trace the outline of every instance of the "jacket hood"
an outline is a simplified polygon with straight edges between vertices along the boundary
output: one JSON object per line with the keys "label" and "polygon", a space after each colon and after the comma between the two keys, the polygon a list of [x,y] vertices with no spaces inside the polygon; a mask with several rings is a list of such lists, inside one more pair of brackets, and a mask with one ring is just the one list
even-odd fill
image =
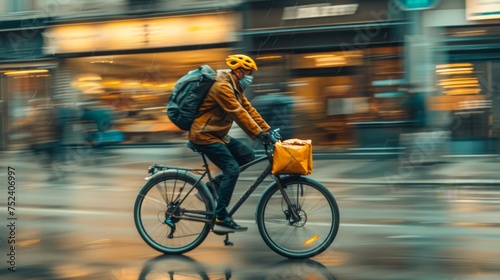
{"label": "jacket hood", "polygon": [[238,85],[237,81],[234,81],[231,75],[231,70],[227,69],[223,70],[217,70],[217,77],[216,79],[220,81],[224,81],[230,83],[232,86],[232,88],[237,90],[240,91],[239,85]]}

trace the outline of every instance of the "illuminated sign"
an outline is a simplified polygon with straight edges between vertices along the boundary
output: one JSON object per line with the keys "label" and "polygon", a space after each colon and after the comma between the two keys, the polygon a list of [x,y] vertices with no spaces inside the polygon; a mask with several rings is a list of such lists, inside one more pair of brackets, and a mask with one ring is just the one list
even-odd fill
{"label": "illuminated sign", "polygon": [[483,20],[496,19],[500,18],[500,0],[466,0],[466,14],[467,20]]}
{"label": "illuminated sign", "polygon": [[88,24],[55,26],[44,32],[44,52],[48,54],[70,53],[150,48],[169,47],[223,43],[238,41],[237,33],[241,21],[238,14],[232,13],[218,13],[218,14],[163,18],[152,18],[148,19],[92,23]]}
{"label": "illuminated sign", "polygon": [[285,7],[283,13],[282,20],[290,20],[311,18],[324,17],[329,17],[351,15],[355,14],[358,8],[359,4],[332,5],[325,4],[316,4],[312,5],[306,5],[289,7]]}
{"label": "illuminated sign", "polygon": [[397,4],[404,10],[408,11],[415,10],[420,10],[429,9],[435,6],[436,6],[439,1],[440,0],[397,0]]}

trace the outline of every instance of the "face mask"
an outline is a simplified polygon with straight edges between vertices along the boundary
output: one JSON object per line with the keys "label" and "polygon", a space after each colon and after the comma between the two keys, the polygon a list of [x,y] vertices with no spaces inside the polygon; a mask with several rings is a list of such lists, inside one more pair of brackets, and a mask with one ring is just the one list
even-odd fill
{"label": "face mask", "polygon": [[239,80],[239,83],[242,89],[245,90],[251,85],[253,80],[253,76],[248,76],[250,75],[246,76]]}

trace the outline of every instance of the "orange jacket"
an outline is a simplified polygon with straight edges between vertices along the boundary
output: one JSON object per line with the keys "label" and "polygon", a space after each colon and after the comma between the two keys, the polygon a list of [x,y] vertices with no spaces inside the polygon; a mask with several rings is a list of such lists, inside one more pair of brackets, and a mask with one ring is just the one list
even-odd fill
{"label": "orange jacket", "polygon": [[228,133],[234,120],[245,132],[250,138],[255,139],[260,132],[269,130],[270,127],[252,105],[245,96],[243,91],[238,84],[234,81],[229,72],[223,71],[218,71],[216,81],[210,89],[200,108],[200,114],[194,121],[188,134],[188,138],[192,143],[203,145],[217,142],[224,143],[229,143]]}

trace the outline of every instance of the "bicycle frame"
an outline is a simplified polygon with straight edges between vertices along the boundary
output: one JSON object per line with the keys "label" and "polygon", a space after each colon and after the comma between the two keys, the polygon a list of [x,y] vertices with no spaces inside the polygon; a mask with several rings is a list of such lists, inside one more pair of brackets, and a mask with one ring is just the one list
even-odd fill
{"label": "bicycle frame", "polygon": [[[250,196],[264,180],[268,176],[271,174],[273,156],[271,151],[266,144],[265,146],[266,155],[258,158],[246,164],[242,165],[239,169],[240,173],[252,166],[265,160],[269,160],[269,163],[262,173],[254,181],[231,209],[229,209],[228,214],[230,216],[234,215]],[[145,178],[147,180],[159,175],[164,172],[170,170],[183,170],[186,172],[193,172],[201,175],[191,189],[187,193],[173,212],[177,210],[177,209],[192,191],[203,179],[207,174],[210,181],[212,179],[206,154],[198,152],[201,156],[203,160],[203,169],[195,168],[190,168],[178,166],[174,166],[155,164],[149,167],[148,171],[151,175]],[[280,191],[294,218],[299,220],[299,216],[294,207],[290,207],[292,204],[281,183],[279,175],[273,177]],[[202,222],[211,222],[210,220],[202,219],[195,217],[191,217],[185,214],[184,218]],[[193,214],[207,214],[214,215],[214,212],[194,211]],[[154,172],[158,169],[161,172]]]}
{"label": "bicycle frame", "polygon": [[[270,173],[272,168],[272,164],[270,162],[269,164],[264,170],[249,187],[245,193],[243,195],[236,203],[228,212],[228,216],[232,216],[244,203],[248,198]],[[266,155],[252,161],[240,167],[240,173],[242,172],[249,167],[261,162],[267,159],[269,159],[269,155]]]}
{"label": "bicycle frame", "polygon": [[[272,166],[272,153],[268,148],[266,144],[265,146],[266,156],[263,156],[255,160],[240,167],[240,173],[249,167],[267,159],[269,160],[269,164],[264,170],[249,187],[243,195],[236,203],[228,212],[228,215],[231,217],[244,203],[248,198],[257,188],[263,181],[267,176],[271,174]],[[290,200],[281,183],[279,176],[273,176],[274,179],[284,199],[288,206],[291,206],[292,204]],[[297,219],[299,218],[298,214],[293,207],[290,207],[293,216]]]}

